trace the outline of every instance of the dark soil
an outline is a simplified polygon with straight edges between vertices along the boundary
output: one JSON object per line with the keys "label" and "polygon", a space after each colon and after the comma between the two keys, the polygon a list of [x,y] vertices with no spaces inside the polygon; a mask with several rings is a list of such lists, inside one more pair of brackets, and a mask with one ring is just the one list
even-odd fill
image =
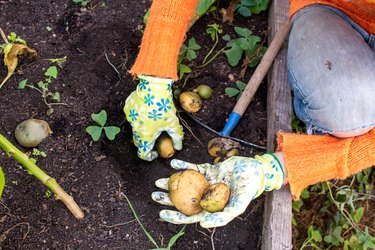
{"label": "dark soil", "polygon": [[[169,160],[158,159],[150,163],[137,158],[136,149],[131,140],[131,128],[124,120],[123,107],[125,99],[136,88],[136,83],[127,72],[135,60],[142,35],[144,14],[152,1],[94,0],[86,10],[68,0],[42,1],[10,0],[0,2],[0,26],[7,34],[13,31],[27,41],[30,47],[37,50],[40,58],[33,62],[22,62],[15,74],[0,91],[1,108],[0,123],[0,133],[25,152],[32,152],[18,145],[14,137],[14,128],[22,121],[31,118],[43,119],[49,122],[53,132],[38,148],[47,153],[47,158],[38,158],[38,165],[54,178],[67,192],[73,196],[85,213],[85,218],[81,221],[76,220],[61,202],[45,196],[47,188],[21,168],[15,161],[2,152],[0,162],[6,176],[7,183],[0,206],[0,246],[4,249],[149,249],[154,247],[145,235],[133,215],[122,193],[126,194],[132,203],[144,226],[160,246],[166,246],[168,240],[183,227],[159,221],[158,212],[165,207],[155,203],[150,198],[151,192],[156,190],[154,183],[158,178],[167,177],[173,172],[169,165]],[[210,85],[215,91],[214,98],[204,102],[204,107],[197,115],[209,126],[220,132],[236,101],[225,95],[224,89],[235,84],[241,67],[231,68],[222,53],[212,64],[201,70],[197,69],[184,88],[189,90],[202,83]],[[264,197],[260,197],[250,205],[244,214],[224,227],[216,229],[213,239],[216,249],[260,249]],[[214,12],[204,17],[190,30],[188,37],[194,37],[202,47],[197,62],[201,62],[213,43],[204,31],[209,23],[219,23],[224,29],[223,34],[233,34],[233,26],[247,27],[264,39],[267,26],[267,13],[247,18],[236,17],[233,24],[223,23],[218,13]],[[256,144],[266,144],[266,84],[262,84],[246,113],[231,135]],[[56,106],[51,116],[46,115],[46,108],[38,92],[30,89],[18,90],[18,83],[23,79],[28,79],[30,84],[42,80],[45,69],[52,65],[46,58],[57,58],[67,56],[67,60],[59,70],[58,78],[50,85],[50,90],[61,92],[61,100],[69,106]],[[216,136],[197,124],[182,112],[182,117],[202,144],[185,128],[184,148],[174,157],[196,163],[212,162],[212,157],[208,155],[206,148],[207,142]],[[113,142],[103,138],[98,142],[94,142],[84,129],[92,123],[90,115],[105,109],[109,116],[108,124],[120,126],[123,130]],[[203,229],[198,225],[188,225],[184,236],[177,241],[175,249],[212,249],[211,231]],[[242,155],[251,156],[262,152],[243,147]],[[7,74],[3,64],[0,69],[1,78]],[[243,81],[247,82],[252,72],[250,68]],[[227,7],[228,2],[220,2],[220,7]],[[220,41],[219,48],[224,46],[224,41]],[[115,71],[111,64],[115,66],[120,74]]]}

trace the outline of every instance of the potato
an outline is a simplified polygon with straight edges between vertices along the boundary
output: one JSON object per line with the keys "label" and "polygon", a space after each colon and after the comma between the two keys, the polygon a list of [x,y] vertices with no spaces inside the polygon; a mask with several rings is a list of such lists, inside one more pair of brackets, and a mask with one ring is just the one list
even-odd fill
{"label": "potato", "polygon": [[210,86],[203,84],[202,84],[197,87],[197,88],[192,91],[196,93],[204,100],[205,100],[209,99],[212,96],[213,92],[212,88]]}
{"label": "potato", "polygon": [[168,134],[163,132],[158,138],[155,143],[155,148],[159,155],[161,157],[166,159],[171,157],[175,154],[175,150],[173,146],[173,142],[171,138]]}
{"label": "potato", "polygon": [[46,121],[37,119],[29,119],[24,121],[17,126],[15,130],[15,136],[20,145],[24,146],[25,147],[35,147],[39,145],[43,139],[47,137],[48,135],[52,134],[52,130],[50,129],[49,125]]}
{"label": "potato", "polygon": [[181,106],[186,112],[190,113],[194,113],[199,111],[202,106],[202,101],[199,95],[191,91],[188,91],[180,93],[179,97],[179,101]]}
{"label": "potato", "polygon": [[233,155],[230,155],[228,157],[227,153],[233,149],[237,149],[240,148],[240,144],[239,143],[226,138],[223,138],[218,137],[211,139],[208,143],[208,151],[211,156],[216,157],[226,157],[228,158]]}
{"label": "potato", "polygon": [[208,188],[209,184],[203,175],[198,172],[194,170],[185,170],[173,174],[169,179],[168,185],[169,191],[169,196],[172,202],[177,209],[181,212],[187,215],[191,215],[196,214],[202,211],[202,208],[199,203],[204,192]]}
{"label": "potato", "polygon": [[223,183],[217,183],[208,187],[205,191],[200,202],[200,206],[205,210],[212,213],[222,211],[225,207],[229,199],[230,195],[230,191],[227,185]]}

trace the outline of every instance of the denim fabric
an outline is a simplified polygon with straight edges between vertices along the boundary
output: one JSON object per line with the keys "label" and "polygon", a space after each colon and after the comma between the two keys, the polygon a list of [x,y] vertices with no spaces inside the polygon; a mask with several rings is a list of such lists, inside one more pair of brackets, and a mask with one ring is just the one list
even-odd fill
{"label": "denim fabric", "polygon": [[289,38],[287,59],[288,75],[294,95],[293,102],[296,114],[306,125],[308,133],[325,133],[348,132],[363,128],[375,126],[375,37],[364,30],[343,13],[332,7],[321,5],[314,5],[304,8],[296,13],[292,19],[293,26]]}

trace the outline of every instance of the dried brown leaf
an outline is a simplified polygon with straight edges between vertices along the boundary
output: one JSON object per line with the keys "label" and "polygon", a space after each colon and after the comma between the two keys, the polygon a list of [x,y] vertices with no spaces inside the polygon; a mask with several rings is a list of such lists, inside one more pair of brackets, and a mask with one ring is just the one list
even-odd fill
{"label": "dried brown leaf", "polygon": [[34,58],[38,55],[37,54],[35,50],[31,49],[27,46],[22,44],[10,44],[11,48],[9,49],[4,49],[4,63],[8,70],[7,76],[6,76],[2,82],[1,81],[0,88],[1,88],[13,74],[18,64],[18,55],[27,54],[28,56],[29,57]]}

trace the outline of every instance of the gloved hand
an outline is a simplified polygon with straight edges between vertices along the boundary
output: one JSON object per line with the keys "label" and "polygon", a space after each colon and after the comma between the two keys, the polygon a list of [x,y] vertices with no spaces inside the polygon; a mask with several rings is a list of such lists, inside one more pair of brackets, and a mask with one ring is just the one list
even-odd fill
{"label": "gloved hand", "polygon": [[127,120],[131,124],[133,131],[133,142],[138,148],[138,156],[142,159],[150,161],[158,157],[158,153],[153,151],[154,145],[156,140],[163,131],[165,131],[171,136],[173,143],[173,147],[177,150],[182,150],[183,130],[176,115],[176,109],[173,102],[171,85],[172,86],[173,80],[169,79],[163,79],[149,76],[139,75],[140,81],[135,91],[130,94],[126,100],[124,110]]}
{"label": "gloved hand", "polygon": [[[214,213],[210,213],[204,210],[198,214],[187,216],[177,211],[171,210],[164,210],[160,211],[160,217],[164,220],[176,224],[187,224],[199,222],[202,227],[209,228],[223,226],[244,212],[251,201],[257,197],[265,191],[269,191],[281,188],[283,182],[284,174],[280,164],[273,154],[268,153],[261,156],[255,156],[255,158],[242,157],[238,156],[232,157],[223,162],[213,165],[207,163],[198,165],[189,163],[179,160],[171,160],[171,166],[175,169],[179,170],[186,169],[192,169],[198,171],[205,176],[210,184],[220,183],[224,183],[229,187],[231,192],[229,201],[223,211]],[[166,192],[152,192],[152,199],[160,204],[174,206]],[[164,178],[156,181],[156,186],[167,191],[169,178]]]}

